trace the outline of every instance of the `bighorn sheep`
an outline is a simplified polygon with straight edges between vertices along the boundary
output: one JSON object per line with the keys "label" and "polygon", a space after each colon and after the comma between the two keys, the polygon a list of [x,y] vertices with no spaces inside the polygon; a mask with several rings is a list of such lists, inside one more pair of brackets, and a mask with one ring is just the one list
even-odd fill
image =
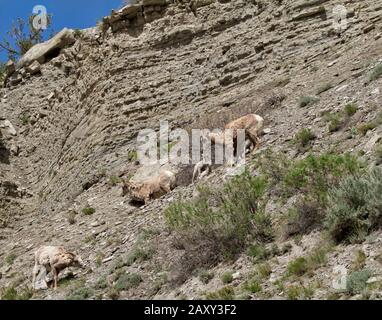
{"label": "bighorn sheep", "polygon": [[129,193],[132,199],[136,201],[143,202],[146,204],[150,201],[151,198],[155,199],[159,198],[165,194],[169,193],[176,185],[176,178],[174,173],[167,170],[165,170],[160,172],[158,176],[151,178],[141,182],[124,181],[122,195],[124,196]]}
{"label": "bighorn sheep", "polygon": [[207,144],[209,138],[210,139],[212,140],[211,136],[202,135],[200,138],[200,141],[202,145],[201,156],[202,159],[197,163],[195,165],[193,173],[192,182],[193,184],[198,179],[202,179],[203,177],[209,175],[212,169],[212,165],[211,158],[209,161],[204,153],[205,152],[203,146]]}
{"label": "bighorn sheep", "polygon": [[206,176],[210,174],[211,170],[211,164],[209,163],[204,162],[204,160],[201,160],[195,165],[193,173],[192,182],[194,184],[197,179],[201,179]]}
{"label": "bighorn sheep", "polygon": [[[254,114],[249,114],[232,121],[225,126],[224,130],[232,130],[232,137],[234,141],[234,148],[236,147],[235,142],[237,138],[237,130],[245,130],[245,138],[249,140],[253,145],[255,150],[258,146],[260,144],[260,140],[258,136],[263,127],[264,120],[261,116]],[[209,133],[209,136],[213,144],[221,144],[226,145],[226,140],[225,131],[221,133]],[[248,144],[245,145],[248,147]]]}
{"label": "bighorn sheep", "polygon": [[[245,136],[245,153],[247,153],[247,150],[254,152],[258,147],[260,143],[259,134],[262,130],[264,122],[264,120],[261,116],[254,114],[249,114],[239,118],[229,123],[224,127],[224,131],[219,133],[208,133],[204,138],[209,138],[212,144],[218,144],[222,145],[226,147],[229,145],[228,143],[232,142],[233,152],[234,156],[241,158],[245,155],[243,154],[238,154],[237,144],[238,134],[238,130],[244,130]],[[233,166],[233,159],[229,159],[228,166]],[[227,132],[227,130],[231,130],[231,132]],[[226,141],[227,137],[230,140]],[[234,141],[230,141],[231,138]]]}
{"label": "bighorn sheep", "polygon": [[64,247],[46,246],[41,246],[35,253],[35,264],[33,270],[33,276],[32,285],[35,289],[36,281],[36,277],[42,272],[39,278],[45,280],[47,273],[51,271],[53,276],[54,284],[54,289],[57,289],[58,276],[61,271],[71,266],[84,268],[84,265],[82,259],[74,253],[67,251]]}
{"label": "bighorn sheep", "polygon": [[260,140],[258,136],[260,132],[263,128],[264,123],[264,119],[260,116],[255,114],[248,114],[233,121],[229,123],[225,126],[225,130],[229,129],[233,130],[233,135],[235,139],[237,135],[237,130],[241,129],[245,130],[246,137],[251,141],[255,150],[259,146]]}

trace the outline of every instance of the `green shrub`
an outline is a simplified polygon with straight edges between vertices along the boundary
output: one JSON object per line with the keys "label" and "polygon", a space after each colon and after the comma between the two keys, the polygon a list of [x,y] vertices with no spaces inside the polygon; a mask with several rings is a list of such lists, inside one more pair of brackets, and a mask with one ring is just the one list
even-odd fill
{"label": "green shrub", "polygon": [[297,300],[308,299],[313,297],[314,291],[312,287],[307,287],[295,285],[287,288],[286,291],[287,298],[290,300]]}
{"label": "green shrub", "polygon": [[316,139],[316,135],[309,129],[304,128],[297,132],[297,133],[294,138],[294,143],[300,148],[304,148],[308,146],[311,142],[312,141]]}
{"label": "green shrub", "polygon": [[20,120],[23,125],[27,125],[28,124],[30,120],[30,116],[28,114],[24,113],[20,116]]}
{"label": "green shrub", "polygon": [[312,272],[322,266],[326,265],[327,261],[327,255],[328,253],[331,249],[331,247],[326,245],[321,245],[313,250],[306,258],[307,262],[307,266],[308,272]]}
{"label": "green shrub", "polygon": [[83,34],[82,30],[78,29],[75,29],[74,32],[74,36],[77,38],[82,38]]}
{"label": "green shrub", "polygon": [[367,285],[367,280],[371,277],[372,273],[368,270],[363,270],[361,271],[357,271],[352,273],[347,277],[346,284],[346,288],[347,292],[353,295],[357,294],[362,293],[362,291],[366,289]]}
{"label": "green shrub", "polygon": [[382,64],[378,64],[368,73],[367,77],[369,82],[377,80],[382,74]]}
{"label": "green shrub", "polygon": [[282,181],[284,177],[288,171],[292,163],[285,154],[273,152],[271,149],[266,149],[264,153],[261,154],[259,158],[255,163],[255,167],[258,168],[262,175],[266,177],[270,184],[274,185]]}
{"label": "green shrub", "polygon": [[376,163],[376,165],[378,165],[382,164],[382,144],[380,144],[376,146],[373,152],[374,154],[375,159]]}
{"label": "green shrub", "polygon": [[202,283],[207,284],[214,278],[214,274],[211,272],[206,271],[208,270],[200,270],[198,275],[199,279]]}
{"label": "green shrub", "polygon": [[223,288],[215,292],[207,293],[206,295],[206,299],[209,300],[232,300],[235,298],[235,294],[234,289],[230,286],[226,286],[228,287],[223,287]]}
{"label": "green shrub", "polygon": [[256,272],[259,277],[263,279],[268,279],[272,272],[272,269],[269,263],[263,263],[258,266]]}
{"label": "green shrub", "polygon": [[261,243],[257,243],[250,245],[247,250],[247,255],[253,258],[256,262],[264,260],[270,257],[271,256],[271,252],[270,251],[266,249],[265,245]]}
{"label": "green shrub", "polygon": [[132,288],[138,287],[141,282],[142,282],[142,278],[139,274],[135,273],[130,273],[128,274],[123,274],[119,277],[114,286],[114,288],[118,291],[123,291],[128,290]]}
{"label": "green shrub", "polygon": [[344,111],[346,115],[350,117],[354,115],[358,110],[358,108],[357,104],[353,103],[348,103],[350,104],[345,105]]}
{"label": "green shrub", "polygon": [[365,267],[366,263],[366,254],[361,250],[357,250],[355,255],[355,259],[352,264],[352,270],[355,271],[359,271],[363,269]]}
{"label": "green shrub", "polygon": [[[296,234],[308,233],[314,229],[321,226],[325,216],[329,189],[338,185],[344,176],[357,174],[363,171],[365,165],[354,156],[347,154],[324,153],[319,155],[315,155],[311,154],[302,159],[293,161],[289,160],[282,154],[273,153],[272,151],[268,151],[261,155],[260,159],[256,162],[256,166],[262,174],[266,176],[272,187],[271,191],[273,195],[281,196],[284,201],[288,198],[297,195],[297,199],[296,203],[289,211],[286,217],[288,223],[283,226],[288,236]],[[256,252],[259,248],[249,248],[255,252],[248,254],[252,256],[258,255],[261,256],[263,252]]]}
{"label": "green shrub", "polygon": [[264,212],[263,209],[259,203],[266,189],[267,184],[265,178],[254,177],[247,172],[235,177],[221,188],[214,190],[206,188],[201,192],[201,196],[191,201],[185,202],[174,202],[165,210],[165,217],[170,229],[178,233],[178,235],[188,243],[197,242],[206,242],[214,243],[220,248],[218,254],[231,255],[241,252],[247,241],[249,236],[260,241],[264,241],[271,238],[270,219]]}
{"label": "green shrub", "polygon": [[13,287],[9,287],[4,289],[3,289],[1,293],[1,300],[17,300],[17,295],[18,297],[17,290]]}
{"label": "green shrub", "polygon": [[126,265],[129,266],[136,262],[142,262],[151,259],[155,251],[153,248],[143,248],[136,246],[128,255],[126,259]]}
{"label": "green shrub", "polygon": [[308,271],[308,266],[307,261],[304,257],[300,257],[288,263],[287,269],[288,273],[288,275],[302,276],[303,275]]}
{"label": "green shrub", "polygon": [[309,105],[313,105],[314,104],[320,100],[318,97],[310,96],[301,96],[298,103],[300,107],[305,107]]}
{"label": "green shrub", "polygon": [[321,203],[326,201],[327,190],[334,185],[338,184],[342,177],[350,174],[354,174],[360,171],[363,166],[364,165],[355,158],[349,154],[340,155],[326,153],[316,156],[312,154],[301,160],[296,161],[289,169],[283,180],[284,190],[287,194],[291,195],[297,191],[302,191],[305,195],[309,194],[311,198]]}
{"label": "green shrub", "polygon": [[334,132],[340,130],[343,125],[344,121],[340,113],[328,113],[326,114],[325,115],[325,119],[328,123],[328,128],[329,132]]}
{"label": "green shrub", "polygon": [[113,264],[111,268],[110,269],[110,274],[111,274],[120,269],[126,266],[127,266],[127,262],[125,261],[120,257],[113,263]]}
{"label": "green shrub", "polygon": [[118,300],[119,296],[120,296],[120,292],[114,288],[110,288],[107,293],[107,296],[112,300]]}
{"label": "green shrub", "polygon": [[379,112],[376,116],[374,120],[374,122],[376,125],[377,126],[381,125],[382,123],[382,112]]}
{"label": "green shrub", "polygon": [[328,230],[330,234],[336,241],[355,242],[363,240],[367,234],[371,231],[381,226],[382,218],[382,169],[375,168],[369,172],[362,175],[346,177],[338,187],[332,189],[329,194],[329,198],[328,211],[325,220],[325,226]]}
{"label": "green shrub", "polygon": [[104,289],[108,287],[108,284],[106,276],[101,277],[96,283],[95,286],[96,289]]}
{"label": "green shrub", "polygon": [[84,244],[85,243],[95,244],[96,240],[96,235],[94,234],[89,234],[91,235],[87,235],[84,240]]}
{"label": "green shrub", "polygon": [[33,297],[33,292],[30,288],[25,287],[18,291],[13,286],[11,287],[0,288],[0,300],[28,300]]}
{"label": "green shrub", "polygon": [[12,253],[8,254],[5,258],[5,263],[9,265],[12,265],[14,261],[17,257],[15,253]]}
{"label": "green shrub", "polygon": [[76,220],[75,217],[77,213],[76,211],[72,210],[70,211],[69,211],[67,219],[69,224],[71,225],[75,224]]}
{"label": "green shrub", "polygon": [[323,217],[325,212],[321,203],[316,200],[312,199],[312,196],[308,194],[304,197],[298,198],[297,202],[293,207],[288,209],[288,212],[286,216],[287,223],[284,227],[285,234],[289,237],[300,234],[307,234],[317,228],[321,226]]}
{"label": "green shrub", "polygon": [[86,207],[82,209],[82,213],[85,215],[90,215],[94,214],[96,210],[94,208],[90,207]]}
{"label": "green shrub", "polygon": [[169,275],[165,272],[163,273],[161,273],[155,280],[153,284],[153,288],[152,289],[153,294],[155,294],[159,291],[160,291],[163,286],[169,281],[168,276]]}
{"label": "green shrub", "polygon": [[175,201],[165,211],[165,218],[167,224],[174,235],[174,244],[185,249],[183,257],[179,260],[180,266],[176,266],[177,270],[182,270],[173,281],[178,283],[186,280],[194,270],[203,267],[210,267],[223,260],[231,259],[245,250],[249,243],[254,241],[265,242],[273,238],[270,220],[264,209],[265,202],[264,195],[267,185],[266,179],[253,176],[247,172],[233,178],[222,186],[214,189],[205,186],[199,196],[189,201]]}
{"label": "green shrub", "polygon": [[358,132],[364,136],[367,132],[376,128],[377,124],[373,122],[369,122],[365,123],[362,123],[359,125],[357,127]]}
{"label": "green shrub", "polygon": [[134,162],[138,160],[138,154],[136,150],[129,150],[128,153],[128,159],[130,162]]}
{"label": "green shrub", "polygon": [[255,276],[252,277],[252,278],[245,282],[244,286],[245,290],[246,290],[252,293],[257,293],[262,291],[262,287],[257,277]]}
{"label": "green shrub", "polygon": [[228,272],[224,272],[221,277],[221,281],[225,284],[228,284],[232,282],[233,280],[233,275],[232,271],[226,271]]}
{"label": "green shrub", "polygon": [[109,179],[109,183],[111,186],[115,186],[122,182],[122,179],[120,177],[116,176],[110,176]]}
{"label": "green shrub", "polygon": [[66,300],[85,300],[91,298],[94,294],[94,293],[93,289],[86,287],[80,287],[74,289],[66,296]]}

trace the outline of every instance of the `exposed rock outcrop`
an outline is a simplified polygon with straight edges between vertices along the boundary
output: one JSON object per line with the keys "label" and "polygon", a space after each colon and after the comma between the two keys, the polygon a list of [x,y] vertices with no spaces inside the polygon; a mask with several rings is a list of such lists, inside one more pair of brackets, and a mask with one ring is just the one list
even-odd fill
{"label": "exposed rock outcrop", "polygon": [[[103,20],[103,26],[82,31],[80,37],[74,39],[71,30],[65,29],[53,40],[35,47],[15,66],[10,63],[7,83],[13,86],[0,89],[0,124],[3,135],[0,139],[0,210],[2,231],[0,235],[0,258],[4,259],[10,251],[16,255],[14,263],[1,269],[0,287],[11,286],[16,276],[21,279],[20,288],[29,282],[25,266],[32,264],[30,251],[43,242],[65,243],[87,257],[92,266],[93,273],[77,275],[84,279],[84,286],[93,288],[98,296],[107,299],[115,281],[110,272],[120,259],[124,262],[138,241],[140,246],[148,233],[155,251],[150,260],[123,266],[124,271],[142,273],[142,280],[137,287],[120,292],[120,298],[180,298],[180,294],[192,298],[200,298],[204,292],[219,289],[222,284],[218,276],[206,285],[193,275],[175,289],[161,280],[183,253],[182,248],[173,246],[163,216],[165,206],[177,199],[190,199],[195,193],[195,187],[185,183],[165,196],[139,208],[131,206],[126,198],[121,198],[121,179],[144,176],[151,171],[137,167],[135,156],[137,132],[147,128],[158,130],[160,121],[168,120],[171,128],[221,128],[229,121],[249,112],[260,114],[265,120],[267,129],[262,139],[264,147],[283,149],[290,159],[301,156],[291,143],[299,130],[308,128],[316,133],[309,152],[332,151],[361,153],[370,159],[382,133],[379,125],[364,136],[354,132],[359,123],[375,121],[379,109],[381,78],[365,85],[369,72],[380,63],[382,46],[382,6],[375,0],[347,1],[347,28],[338,30],[333,22],[333,8],[341,2],[336,0],[228,1],[197,0],[193,1],[146,1],[117,10]],[[268,261],[273,267],[270,279],[282,279],[289,262],[314,246],[318,237],[315,233],[302,237],[301,243],[291,241],[293,250]],[[315,299],[325,297],[332,278],[325,273],[342,259],[350,266],[351,252],[361,244],[330,255],[327,270],[324,266],[313,278],[323,286],[313,294]],[[342,112],[345,105],[356,101],[359,108],[341,130],[329,133],[324,114]],[[253,262],[244,253],[230,265],[217,266],[213,271],[219,275],[227,267],[239,272],[231,286],[241,288],[241,279],[253,271]],[[72,282],[57,292],[36,294],[40,298],[62,298],[70,293]],[[268,297],[286,297],[271,280],[262,288]],[[365,244],[365,252],[371,257],[374,251],[381,246],[381,234],[377,233],[371,244]],[[319,96],[320,100],[312,106],[300,107],[297,100],[305,96]],[[211,173],[209,183],[220,186],[225,178],[223,170]],[[98,288],[98,280],[105,277],[106,287]],[[272,214],[278,214],[274,203],[269,203]],[[374,269],[377,257],[367,261]],[[92,208],[92,214],[83,213],[83,208]]]}
{"label": "exposed rock outcrop", "polygon": [[30,65],[36,61],[40,63],[44,63],[59,54],[61,49],[65,48],[73,44],[75,41],[73,30],[65,28],[48,41],[38,44],[34,46],[18,61],[17,66],[17,70]]}

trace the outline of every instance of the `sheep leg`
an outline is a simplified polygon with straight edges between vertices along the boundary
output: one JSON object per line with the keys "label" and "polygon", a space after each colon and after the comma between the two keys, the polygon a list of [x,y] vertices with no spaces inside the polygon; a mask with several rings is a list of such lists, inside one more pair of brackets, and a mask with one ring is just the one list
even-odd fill
{"label": "sheep leg", "polygon": [[171,192],[171,188],[170,184],[165,184],[163,187],[163,189],[165,193],[166,194],[170,192]]}
{"label": "sheep leg", "polygon": [[258,148],[260,144],[260,139],[258,138],[256,130],[252,129],[251,129],[247,131],[247,135],[249,139],[252,143],[254,147],[252,151],[252,153],[256,151]]}
{"label": "sheep leg", "polygon": [[205,171],[203,171],[200,175],[199,179],[205,178],[204,177],[209,175],[211,171],[211,169],[209,165],[208,165]]}
{"label": "sheep leg", "polygon": [[150,199],[150,194],[148,193],[144,195],[144,203],[145,205],[149,203]]}
{"label": "sheep leg", "polygon": [[193,175],[192,182],[193,184],[201,173],[201,167],[200,162],[195,165]]}
{"label": "sheep leg", "polygon": [[35,288],[36,282],[36,278],[40,271],[40,268],[38,264],[37,263],[34,265],[33,272],[32,287],[34,290]]}
{"label": "sheep leg", "polygon": [[57,288],[58,277],[58,273],[55,267],[52,266],[52,272],[54,280],[54,290],[58,289]]}
{"label": "sheep leg", "polygon": [[37,268],[35,269],[37,273],[36,276],[37,276],[35,280],[34,285],[36,285],[36,281],[39,282],[44,281],[45,285],[47,286],[46,278],[47,272],[46,267],[43,265],[37,265]]}

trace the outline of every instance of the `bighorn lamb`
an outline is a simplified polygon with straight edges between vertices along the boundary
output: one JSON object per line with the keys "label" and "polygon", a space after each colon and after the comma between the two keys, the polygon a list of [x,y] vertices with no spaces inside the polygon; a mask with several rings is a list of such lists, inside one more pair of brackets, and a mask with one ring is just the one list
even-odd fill
{"label": "bighorn lamb", "polygon": [[39,278],[45,280],[46,275],[51,271],[53,276],[54,284],[54,289],[57,289],[58,276],[61,271],[71,266],[84,268],[84,265],[81,258],[75,254],[66,250],[66,249],[62,247],[48,246],[41,246],[35,253],[35,265],[33,271],[33,276],[32,285],[34,289],[36,282],[36,277],[41,273]]}

